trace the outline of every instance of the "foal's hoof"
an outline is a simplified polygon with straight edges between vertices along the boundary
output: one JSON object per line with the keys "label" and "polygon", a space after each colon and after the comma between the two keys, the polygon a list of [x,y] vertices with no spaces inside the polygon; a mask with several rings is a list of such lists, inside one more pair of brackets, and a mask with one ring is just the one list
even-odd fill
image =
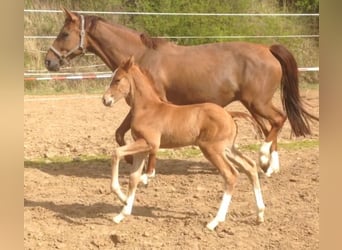
{"label": "foal's hoof", "polygon": [[261,224],[264,223],[264,214],[263,213],[259,213],[257,218],[256,221],[257,224]]}
{"label": "foal's hoof", "polygon": [[264,218],[257,218],[256,222],[258,225],[264,223]]}
{"label": "foal's hoof", "polygon": [[117,225],[118,224],[126,217],[121,213],[117,215],[118,216],[113,217],[113,223],[114,221]]}
{"label": "foal's hoof", "polygon": [[210,222],[206,225],[206,228],[210,230],[210,231],[214,231],[217,226],[219,223],[218,221],[214,220]]}

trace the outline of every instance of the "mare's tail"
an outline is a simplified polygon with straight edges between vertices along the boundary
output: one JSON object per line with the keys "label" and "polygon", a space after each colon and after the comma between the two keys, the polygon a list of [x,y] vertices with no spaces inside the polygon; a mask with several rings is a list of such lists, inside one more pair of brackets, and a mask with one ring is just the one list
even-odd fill
{"label": "mare's tail", "polygon": [[270,51],[277,59],[280,63],[282,68],[281,91],[282,99],[282,103],[288,117],[290,124],[295,136],[301,136],[310,135],[311,131],[309,123],[309,120],[314,120],[318,121],[319,118],[309,113],[304,107],[299,93],[298,78],[298,67],[295,59],[291,52],[281,45],[277,44],[270,47]]}
{"label": "mare's tail", "polygon": [[259,125],[253,117],[249,114],[244,112],[234,111],[228,111],[228,113],[232,116],[235,121],[237,117],[238,118],[241,118],[246,120],[252,123],[254,130],[256,134],[259,138],[263,138],[263,133]]}

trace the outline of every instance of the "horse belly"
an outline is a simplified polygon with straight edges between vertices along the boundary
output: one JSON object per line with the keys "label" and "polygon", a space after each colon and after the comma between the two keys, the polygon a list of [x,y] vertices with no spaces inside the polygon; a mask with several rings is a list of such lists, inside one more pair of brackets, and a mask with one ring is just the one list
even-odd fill
{"label": "horse belly", "polygon": [[196,141],[199,135],[199,131],[195,129],[187,129],[181,126],[175,131],[176,130],[164,132],[161,137],[160,143],[160,147],[163,148],[171,148],[182,147],[192,145],[196,145]]}

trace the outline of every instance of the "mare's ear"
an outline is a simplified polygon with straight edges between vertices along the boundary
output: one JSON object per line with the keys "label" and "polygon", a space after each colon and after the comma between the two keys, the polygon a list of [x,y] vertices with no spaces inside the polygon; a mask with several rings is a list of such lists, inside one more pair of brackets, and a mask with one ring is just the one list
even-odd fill
{"label": "mare's ear", "polygon": [[72,20],[70,21],[75,21],[77,20],[77,16],[75,14],[64,7],[62,7],[63,12],[64,11],[66,18],[67,19]]}
{"label": "mare's ear", "polygon": [[130,56],[126,62],[124,62],[123,67],[124,70],[127,71],[133,66],[134,62],[134,56],[132,56],[134,55]]}

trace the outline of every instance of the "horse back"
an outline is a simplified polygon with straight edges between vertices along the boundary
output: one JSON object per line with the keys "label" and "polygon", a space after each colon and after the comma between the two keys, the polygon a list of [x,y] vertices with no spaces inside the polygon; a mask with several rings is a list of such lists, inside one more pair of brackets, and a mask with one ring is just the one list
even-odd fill
{"label": "horse back", "polygon": [[147,50],[140,63],[149,70],[153,76],[156,82],[160,83],[164,87],[167,99],[171,102],[180,105],[197,103],[210,102],[215,103],[221,106],[225,106],[231,102],[240,98],[240,93],[249,88],[257,82],[262,82],[265,78],[265,72],[274,72],[274,69],[280,73],[268,76],[275,84],[279,84],[281,75],[281,67],[277,59],[273,56],[268,47],[258,44],[242,42],[232,42],[228,43],[216,43],[193,46],[178,46],[173,44],[161,46],[159,49],[151,49]]}

